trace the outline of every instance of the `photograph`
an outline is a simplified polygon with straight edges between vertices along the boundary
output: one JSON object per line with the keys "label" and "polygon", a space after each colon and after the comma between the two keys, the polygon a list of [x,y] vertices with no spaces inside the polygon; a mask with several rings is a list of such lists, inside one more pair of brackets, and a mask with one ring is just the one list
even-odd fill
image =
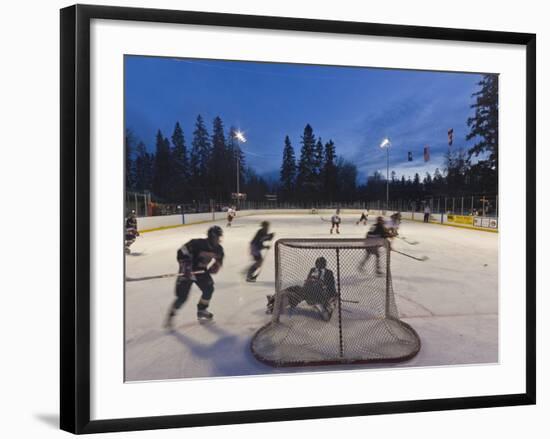
{"label": "photograph", "polygon": [[138,382],[283,374],[340,373],[361,370],[444,367],[499,364],[499,73],[389,68],[383,65],[359,66],[125,54],[123,59],[124,133],[124,212],[108,212],[120,217],[120,256],[124,261],[124,382]]}

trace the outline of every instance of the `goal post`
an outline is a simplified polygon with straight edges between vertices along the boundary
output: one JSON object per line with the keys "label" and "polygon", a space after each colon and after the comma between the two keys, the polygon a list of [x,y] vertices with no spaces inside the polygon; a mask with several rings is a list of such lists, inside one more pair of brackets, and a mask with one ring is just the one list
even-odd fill
{"label": "goal post", "polygon": [[275,244],[275,292],[272,302],[272,316],[269,322],[257,331],[251,342],[251,350],[258,360],[273,366],[297,366],[402,361],[415,357],[420,348],[420,339],[412,327],[399,319],[398,312],[392,285],[390,247],[387,239],[279,239]]}

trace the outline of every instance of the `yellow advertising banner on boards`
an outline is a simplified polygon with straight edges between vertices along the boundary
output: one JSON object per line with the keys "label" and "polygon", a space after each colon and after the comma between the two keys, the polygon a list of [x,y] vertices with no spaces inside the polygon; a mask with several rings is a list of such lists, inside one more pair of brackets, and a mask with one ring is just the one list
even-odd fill
{"label": "yellow advertising banner on boards", "polygon": [[472,216],[452,215],[447,215],[447,218],[448,222],[453,223],[460,224],[464,224],[473,226],[474,224],[474,217]]}

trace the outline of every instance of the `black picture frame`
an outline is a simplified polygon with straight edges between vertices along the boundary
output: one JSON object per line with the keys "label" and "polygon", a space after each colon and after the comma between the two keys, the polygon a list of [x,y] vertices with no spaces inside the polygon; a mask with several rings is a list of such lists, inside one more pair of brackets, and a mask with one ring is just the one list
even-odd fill
{"label": "black picture frame", "polygon": [[[61,10],[60,32],[61,130],[61,193],[60,248],[61,252],[60,393],[60,424],[62,429],[76,434],[184,427],[337,417],[361,416],[379,414],[432,411],[536,404],[536,317],[535,313],[536,263],[536,207],[535,166],[536,150],[536,38],[535,34],[351,22],[199,12],[99,6],[75,5]],[[90,23],[93,19],[138,21],[294,31],[317,33],[349,34],[451,41],[497,43],[526,46],[526,143],[527,149],[526,214],[526,358],[525,393],[423,400],[293,408],[116,419],[90,420],[90,413],[90,170]]]}

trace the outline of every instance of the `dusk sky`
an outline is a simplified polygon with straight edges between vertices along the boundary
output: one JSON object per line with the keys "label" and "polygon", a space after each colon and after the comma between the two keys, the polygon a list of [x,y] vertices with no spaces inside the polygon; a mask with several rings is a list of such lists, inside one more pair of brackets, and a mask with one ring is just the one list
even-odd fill
{"label": "dusk sky", "polygon": [[[171,137],[176,121],[180,121],[189,150],[197,114],[202,114],[210,133],[214,117],[220,116],[227,131],[232,125],[244,131],[248,141],[243,145],[247,162],[260,174],[275,176],[280,169],[285,135],[289,136],[298,161],[304,125],[312,125],[315,136],[325,142],[331,139],[335,142],[337,155],[351,161],[359,168],[359,183],[364,183],[364,178],[377,170],[386,173],[386,153],[379,146],[384,136],[391,138],[390,159],[390,172],[411,177],[418,171],[422,179],[427,171],[432,174],[436,167],[443,169],[443,155],[448,150],[447,130],[453,127],[455,138],[452,148],[469,147],[465,140],[468,130],[466,119],[473,114],[471,94],[479,89],[480,74],[449,73],[371,68],[325,66],[125,56],[125,108],[126,126],[154,152],[156,131],[160,129],[167,138]],[[431,159],[427,164],[423,160],[423,147],[430,145]],[[413,151],[414,162],[407,162],[407,151]]]}

